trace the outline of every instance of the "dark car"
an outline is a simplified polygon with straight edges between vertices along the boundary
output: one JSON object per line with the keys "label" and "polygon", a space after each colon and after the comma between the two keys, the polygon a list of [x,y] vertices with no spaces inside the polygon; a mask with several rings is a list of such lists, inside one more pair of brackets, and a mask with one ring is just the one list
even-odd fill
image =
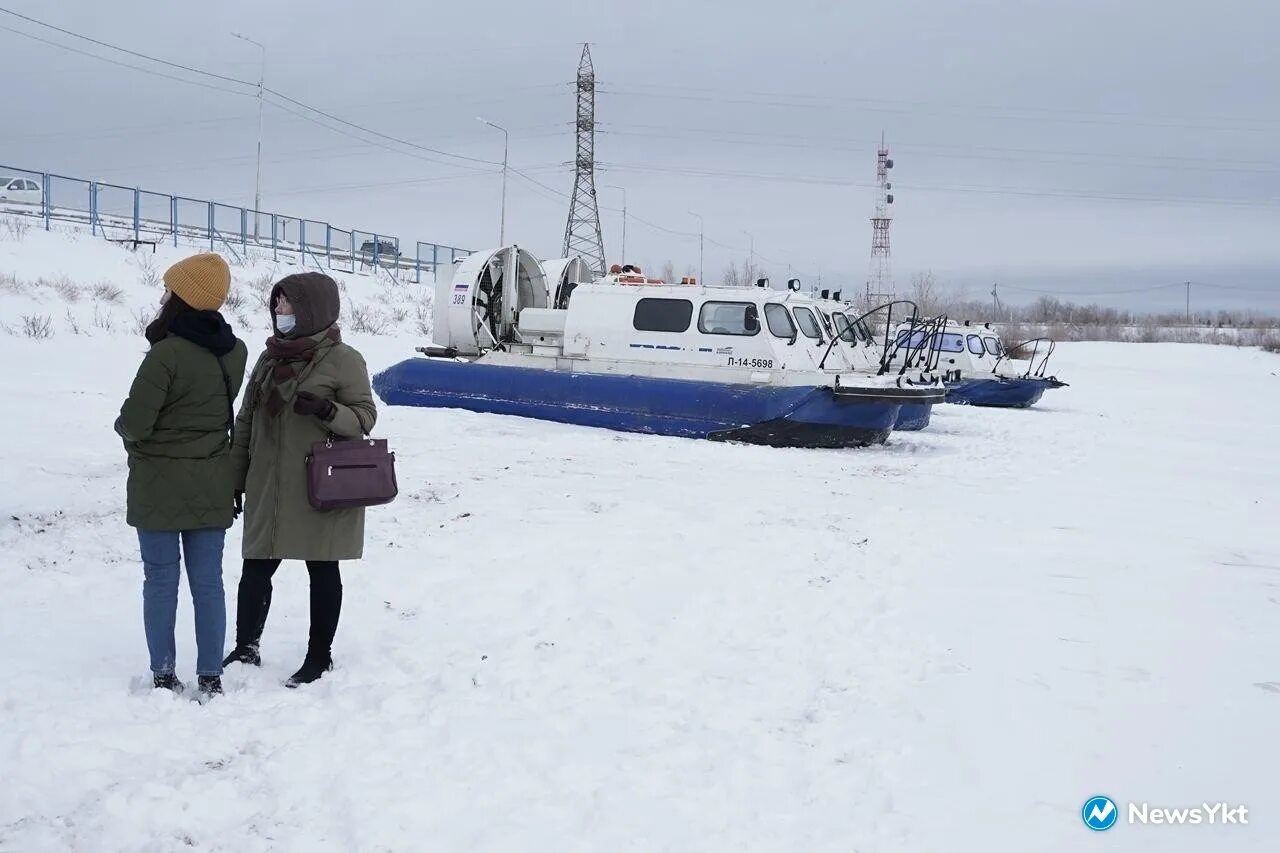
{"label": "dark car", "polygon": [[369,240],[361,244],[360,253],[364,259],[372,261],[376,255],[380,259],[384,258],[394,260],[400,258],[400,251],[394,242],[386,240]]}

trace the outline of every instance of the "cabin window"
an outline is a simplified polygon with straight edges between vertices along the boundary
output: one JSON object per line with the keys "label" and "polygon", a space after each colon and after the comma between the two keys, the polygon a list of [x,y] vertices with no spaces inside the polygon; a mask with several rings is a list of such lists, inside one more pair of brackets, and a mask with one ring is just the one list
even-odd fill
{"label": "cabin window", "polygon": [[692,301],[681,299],[643,298],[636,303],[632,326],[639,331],[682,333],[689,329],[693,311]]}
{"label": "cabin window", "polygon": [[1003,348],[999,340],[993,337],[989,337],[984,339],[987,351],[992,355],[998,357],[1003,355]]}
{"label": "cabin window", "polygon": [[983,356],[985,351],[982,339],[977,335],[968,335],[967,340],[968,349],[971,353],[979,356]]}
{"label": "cabin window", "polygon": [[797,335],[796,326],[785,306],[774,303],[765,304],[765,317],[770,333],[776,337],[790,341],[794,340]]}
{"label": "cabin window", "polygon": [[808,308],[800,307],[796,307],[794,310],[795,317],[801,331],[805,336],[821,342],[823,338],[820,328],[816,319]]}
{"label": "cabin window", "polygon": [[925,334],[922,330],[910,334],[910,340],[908,344],[908,331],[899,331],[896,340],[896,344],[900,347],[905,346],[910,349],[916,349],[923,346],[925,339]]}
{"label": "cabin window", "polygon": [[739,302],[705,302],[701,308],[698,327],[701,332],[708,334],[751,336],[758,334],[760,327],[758,309],[755,303]]}
{"label": "cabin window", "polygon": [[841,339],[846,342],[853,343],[857,342],[857,335],[854,327],[846,315],[838,311],[831,314],[832,321]]}
{"label": "cabin window", "polygon": [[946,333],[939,335],[935,335],[933,343],[936,348],[943,352],[949,352],[956,353],[963,352],[965,348],[964,336],[960,334]]}

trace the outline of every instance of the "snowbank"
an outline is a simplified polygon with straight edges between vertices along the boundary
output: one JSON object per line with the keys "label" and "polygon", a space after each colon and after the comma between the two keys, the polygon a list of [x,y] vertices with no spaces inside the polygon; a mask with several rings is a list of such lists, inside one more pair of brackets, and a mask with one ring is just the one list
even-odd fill
{"label": "snowbank", "polygon": [[[194,253],[209,250],[208,244],[142,246],[136,251],[91,234],[88,229],[60,223],[48,232],[22,217],[0,215],[0,333],[28,337],[137,335],[155,314],[163,288],[161,277],[169,265]],[[337,280],[344,295],[344,323],[347,328],[374,334],[416,334],[427,338],[430,332],[432,288],[428,273],[424,272],[422,285],[398,278],[386,269],[366,268],[354,273],[326,271]],[[271,285],[282,276],[303,269],[285,261],[274,262],[268,252],[251,249],[243,261],[222,252],[232,265],[233,287],[224,312],[239,329],[269,331],[269,315],[264,304]]]}

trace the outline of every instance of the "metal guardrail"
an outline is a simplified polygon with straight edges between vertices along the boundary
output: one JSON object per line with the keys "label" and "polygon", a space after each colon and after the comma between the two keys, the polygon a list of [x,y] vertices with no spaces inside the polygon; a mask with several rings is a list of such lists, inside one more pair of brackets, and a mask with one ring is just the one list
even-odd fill
{"label": "metal guardrail", "polygon": [[91,180],[0,165],[0,177],[33,180],[40,186],[40,200],[0,200],[0,210],[7,213],[40,218],[48,231],[55,220],[87,225],[93,235],[135,244],[171,241],[177,247],[180,238],[196,243],[207,241],[211,251],[224,251],[243,261],[253,249],[269,253],[277,262],[282,254],[296,256],[301,265],[353,273],[364,268],[413,273],[412,282],[421,283],[424,271],[432,276],[437,266],[470,254],[469,250],[416,240],[412,257],[403,254],[399,237],[356,229],[343,229],[324,222],[266,212]]}

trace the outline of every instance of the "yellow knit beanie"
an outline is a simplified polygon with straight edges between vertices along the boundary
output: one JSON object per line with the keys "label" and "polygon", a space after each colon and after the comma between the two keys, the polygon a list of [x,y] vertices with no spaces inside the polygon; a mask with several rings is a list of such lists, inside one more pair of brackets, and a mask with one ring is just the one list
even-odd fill
{"label": "yellow knit beanie", "polygon": [[187,258],[170,267],[163,275],[165,286],[192,308],[198,310],[218,310],[226,299],[230,286],[230,270],[225,260],[217,253],[204,253]]}

